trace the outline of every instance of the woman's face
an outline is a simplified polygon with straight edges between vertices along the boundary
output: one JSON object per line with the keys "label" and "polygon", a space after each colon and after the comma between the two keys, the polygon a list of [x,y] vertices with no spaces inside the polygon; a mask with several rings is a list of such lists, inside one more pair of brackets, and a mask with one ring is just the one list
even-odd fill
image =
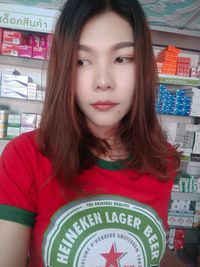
{"label": "woman's face", "polygon": [[135,71],[134,48],[134,40],[132,28],[128,22],[117,14],[113,12],[107,12],[100,15],[98,15],[89,20],[83,28],[80,38],[78,55],[77,56],[77,68],[76,101],[79,107],[84,114],[88,125],[92,132],[99,136],[103,136],[111,130],[116,129],[123,117],[125,116],[132,106],[132,100],[135,87]]}

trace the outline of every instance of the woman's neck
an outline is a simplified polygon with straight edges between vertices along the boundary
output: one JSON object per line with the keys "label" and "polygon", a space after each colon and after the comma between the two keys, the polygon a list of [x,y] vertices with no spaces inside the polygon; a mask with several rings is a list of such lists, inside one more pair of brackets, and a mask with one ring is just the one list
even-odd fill
{"label": "woman's neck", "polygon": [[97,137],[101,139],[104,139],[109,145],[110,149],[107,150],[106,154],[100,154],[99,156],[98,152],[94,151],[91,152],[95,154],[96,155],[98,155],[101,159],[109,161],[118,161],[122,159],[126,159],[129,155],[127,151],[126,152],[125,147],[123,143],[119,137],[117,133],[118,133],[118,126],[116,125],[112,127],[106,127],[108,126],[101,127],[103,126],[100,127],[89,122],[88,121],[88,125],[93,134]]}
{"label": "woman's neck", "polygon": [[[125,148],[125,147],[120,138],[115,136],[110,136],[106,138],[104,138],[105,140],[109,145],[110,149],[107,149],[106,154],[102,154],[98,155],[99,157],[100,158],[107,161],[118,161],[124,159],[126,159],[129,155]],[[93,150],[93,153],[97,155],[99,153],[95,153]]]}

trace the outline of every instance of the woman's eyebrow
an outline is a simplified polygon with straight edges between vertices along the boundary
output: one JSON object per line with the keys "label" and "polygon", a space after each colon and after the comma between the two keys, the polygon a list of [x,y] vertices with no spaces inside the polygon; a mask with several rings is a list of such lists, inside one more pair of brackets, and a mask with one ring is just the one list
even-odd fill
{"label": "woman's eyebrow", "polygon": [[132,42],[122,42],[118,43],[114,45],[113,44],[112,50],[116,50],[128,47],[133,47],[136,45]]}
{"label": "woman's eyebrow", "polygon": [[[114,44],[111,48],[111,50],[116,50],[128,47],[133,47],[136,45],[132,42],[122,42]],[[92,52],[93,50],[93,48],[89,46],[81,44],[79,44],[78,49],[78,50],[82,50],[86,52]]]}

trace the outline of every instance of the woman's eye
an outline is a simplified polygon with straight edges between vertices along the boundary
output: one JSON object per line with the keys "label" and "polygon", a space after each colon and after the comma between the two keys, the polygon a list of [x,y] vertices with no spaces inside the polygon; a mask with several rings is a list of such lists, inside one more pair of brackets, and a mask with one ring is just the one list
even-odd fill
{"label": "woman's eye", "polygon": [[129,57],[117,57],[115,60],[116,63],[124,63],[129,62],[133,60],[133,58]]}
{"label": "woman's eye", "polygon": [[89,64],[89,61],[87,60],[82,59],[78,59],[77,64],[79,66],[85,66]]}

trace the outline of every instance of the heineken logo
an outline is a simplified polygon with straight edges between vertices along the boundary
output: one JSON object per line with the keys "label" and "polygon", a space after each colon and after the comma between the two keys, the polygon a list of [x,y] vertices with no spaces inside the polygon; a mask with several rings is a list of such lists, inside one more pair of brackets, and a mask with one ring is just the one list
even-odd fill
{"label": "heineken logo", "polygon": [[60,267],[64,266],[77,267],[154,267],[159,266],[160,260],[164,253],[166,242],[164,229],[161,220],[153,209],[136,201],[127,198],[109,195],[101,195],[90,198],[83,199],[69,203],[61,208],[52,218],[51,223],[44,235],[42,251],[44,266],[49,267]]}

